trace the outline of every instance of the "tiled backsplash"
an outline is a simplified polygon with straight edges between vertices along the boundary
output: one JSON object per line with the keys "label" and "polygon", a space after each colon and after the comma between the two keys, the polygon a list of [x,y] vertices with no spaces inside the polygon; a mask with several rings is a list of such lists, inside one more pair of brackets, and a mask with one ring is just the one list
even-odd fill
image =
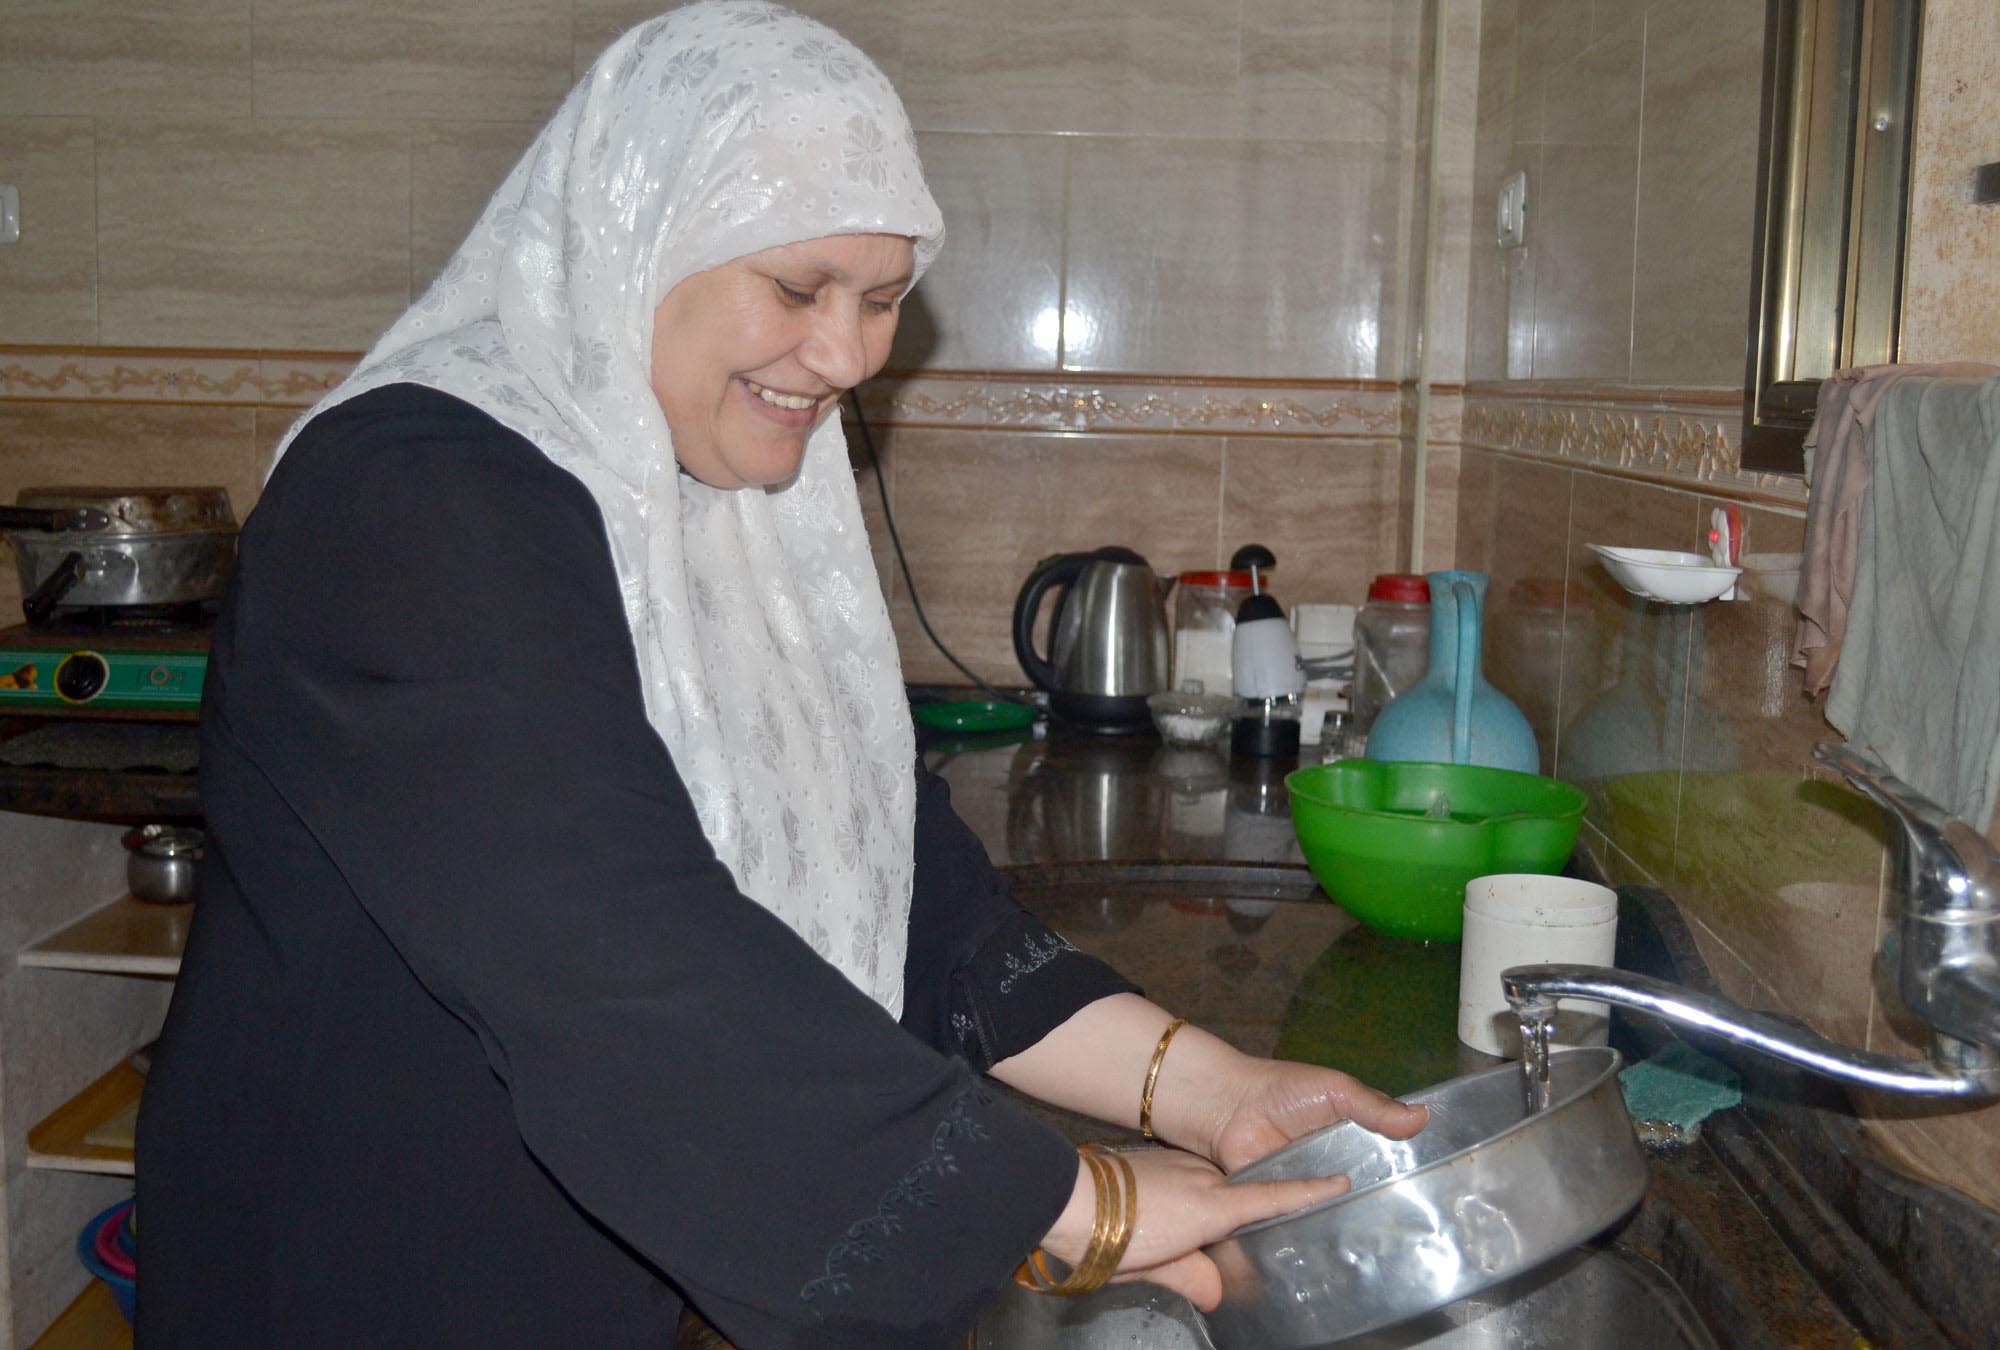
{"label": "tiled backsplash", "polygon": [[[1531,715],[1549,772],[1585,787],[1590,799],[1585,837],[1615,880],[1651,881],[1675,896],[1723,988],[1748,1006],[1779,1009],[1807,1019],[1825,1035],[1891,1054],[1921,1054],[1920,1043],[1890,1026],[1871,977],[1872,960],[1889,907],[1883,827],[1877,809],[1812,765],[1811,744],[1837,737],[1788,664],[1795,621],[1786,578],[1748,574],[1749,599],[1676,609],[1639,602],[1618,588],[1586,548],[1589,542],[1686,549],[1721,498],[1575,466],[1553,455],[1522,457],[1469,447],[1461,450],[1457,564],[1492,574],[1487,673]],[[2000,1205],[2000,1117],[1993,1110],[1913,1113],[1889,1103],[1869,1103],[1885,1145],[1933,1177]],[[1757,553],[1796,553],[1803,541],[1803,517],[1797,510],[1746,506],[1746,548]]]}
{"label": "tiled backsplash", "polygon": [[1511,252],[1483,245],[1472,252],[1466,378],[1638,381],[1677,385],[1734,384],[1741,378],[1748,300],[1765,6],[1743,0],[1484,0],[1473,197],[1484,213],[1511,172],[1527,173],[1529,206],[1526,246]]}
{"label": "tiled backsplash", "polygon": [[[1468,371],[1456,503],[1456,564],[1493,573],[1488,673],[1529,711],[1549,771],[1583,784],[1591,796],[1586,837],[1617,880],[1651,880],[1680,902],[1717,978],[1744,1003],[1799,1015],[1827,1035],[1889,1053],[1917,1054],[1920,1042],[1891,1025],[1870,970],[1890,904],[1880,812],[1812,763],[1812,743],[1837,737],[1788,664],[1795,619],[1785,578],[1750,576],[1750,600],[1676,610],[1636,602],[1613,583],[1586,547],[1591,542],[1697,549],[1711,508],[1725,496],[1744,505],[1749,553],[1786,554],[1802,547],[1805,492],[1800,479],[1741,473],[1737,465],[1763,6],[1730,0],[1484,0],[1473,200],[1489,202],[1502,174],[1526,167],[1530,181],[1530,247],[1508,253],[1477,239],[1469,258]],[[1904,342],[1912,357],[2000,360],[1991,274],[2000,228],[1957,201],[1952,176],[1976,157],[1967,129],[1993,125],[2000,58],[2000,12],[1986,0],[1938,0],[1927,8]],[[1909,1166],[2000,1206],[2000,1108],[1943,1109],[1863,1102],[1880,1141]]]}
{"label": "tiled backsplash", "polygon": [[[903,92],[952,237],[900,337],[894,364],[911,368],[1117,371],[1285,379],[1399,379],[1413,157],[1419,4],[1412,0],[1118,0],[1081,7],[1059,0],[799,0],[869,49]],[[331,6],[290,0],[110,1],[0,16],[0,169],[22,190],[23,240],[0,251],[0,343],[351,350],[364,348],[427,284],[568,86],[617,32],[666,8],[656,0],[351,0]]]}

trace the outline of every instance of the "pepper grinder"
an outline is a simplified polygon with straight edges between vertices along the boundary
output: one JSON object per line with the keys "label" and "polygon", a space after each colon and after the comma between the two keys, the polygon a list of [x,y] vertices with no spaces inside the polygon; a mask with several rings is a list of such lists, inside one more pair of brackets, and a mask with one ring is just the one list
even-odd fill
{"label": "pepper grinder", "polygon": [[1251,573],[1252,593],[1239,606],[1232,644],[1232,680],[1236,701],[1230,746],[1237,753],[1261,757],[1295,757],[1299,752],[1302,697],[1306,681],[1293,634],[1277,601],[1262,590],[1264,572],[1275,566],[1275,557],[1266,547],[1254,544],[1239,549],[1230,561],[1231,570]]}

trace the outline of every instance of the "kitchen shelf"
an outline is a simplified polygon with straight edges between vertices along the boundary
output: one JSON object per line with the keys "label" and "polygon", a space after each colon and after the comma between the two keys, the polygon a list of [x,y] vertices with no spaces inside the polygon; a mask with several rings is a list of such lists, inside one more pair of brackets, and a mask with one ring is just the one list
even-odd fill
{"label": "kitchen shelf", "polygon": [[178,974],[194,904],[160,904],[141,901],[126,894],[18,953],[19,964],[30,967],[172,978]]}
{"label": "kitchen shelf", "polygon": [[120,1313],[109,1287],[100,1279],[93,1279],[81,1294],[33,1344],[30,1350],[130,1350],[134,1343],[134,1331]]}
{"label": "kitchen shelf", "polygon": [[145,1080],[123,1060],[28,1132],[26,1166],[36,1169],[72,1171],[128,1176],[135,1174],[133,1148],[88,1142],[87,1137],[108,1124],[117,1130],[139,1100]]}
{"label": "kitchen shelf", "polygon": [[81,723],[43,717],[0,717],[0,810],[105,823],[198,823],[201,813],[194,761],[197,743],[194,726],[169,726],[156,720],[104,719]]}

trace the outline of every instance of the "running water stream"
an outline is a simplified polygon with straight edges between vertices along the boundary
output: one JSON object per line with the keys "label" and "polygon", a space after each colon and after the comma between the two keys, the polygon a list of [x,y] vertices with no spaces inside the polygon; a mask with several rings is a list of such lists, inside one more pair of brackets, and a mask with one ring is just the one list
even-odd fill
{"label": "running water stream", "polygon": [[1552,1099],[1552,1085],[1550,1061],[1550,1035],[1557,1009],[1554,1000],[1536,1000],[1515,1004],[1522,1047],[1521,1065],[1523,1097],[1526,1112],[1531,1115],[1548,1108]]}

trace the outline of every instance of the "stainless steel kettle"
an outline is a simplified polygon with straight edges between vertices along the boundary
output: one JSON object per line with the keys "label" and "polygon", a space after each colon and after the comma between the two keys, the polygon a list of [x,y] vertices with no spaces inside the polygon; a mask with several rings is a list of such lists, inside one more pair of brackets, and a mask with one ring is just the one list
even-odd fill
{"label": "stainless steel kettle", "polygon": [[[1016,655],[1031,682],[1050,693],[1050,712],[1057,720],[1085,729],[1110,732],[1143,731],[1150,726],[1146,697],[1168,687],[1169,645],[1164,599],[1171,580],[1163,584],[1140,554],[1121,547],[1104,547],[1091,552],[1061,555],[1044,561],[1026,580],[1015,602],[1013,632]],[[1052,590],[1058,593],[1050,633],[1050,653],[1045,659],[1035,648],[1035,628],[1042,601]]]}

